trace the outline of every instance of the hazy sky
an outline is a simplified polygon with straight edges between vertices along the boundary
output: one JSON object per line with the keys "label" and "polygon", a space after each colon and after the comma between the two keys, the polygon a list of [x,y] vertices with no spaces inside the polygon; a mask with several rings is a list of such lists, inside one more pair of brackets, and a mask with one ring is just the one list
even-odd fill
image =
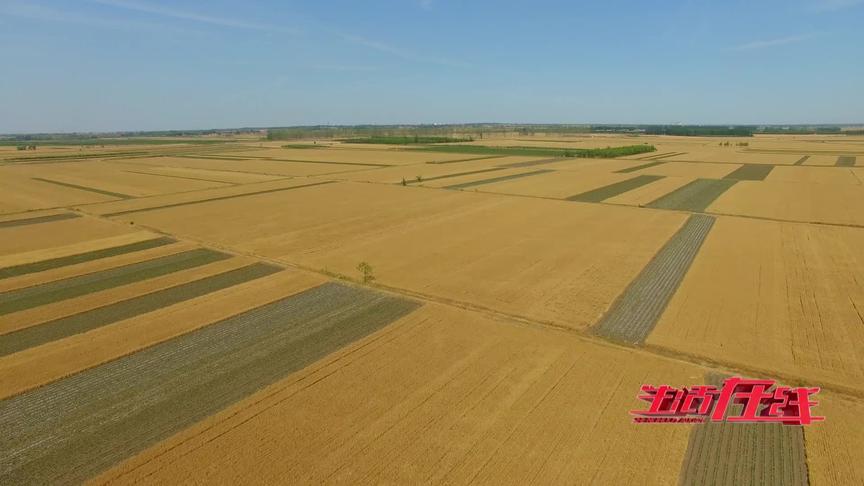
{"label": "hazy sky", "polygon": [[0,0],[0,133],[213,128],[309,124],[495,122],[608,123],[864,123],[864,0],[630,1],[556,1],[344,0],[334,1]]}

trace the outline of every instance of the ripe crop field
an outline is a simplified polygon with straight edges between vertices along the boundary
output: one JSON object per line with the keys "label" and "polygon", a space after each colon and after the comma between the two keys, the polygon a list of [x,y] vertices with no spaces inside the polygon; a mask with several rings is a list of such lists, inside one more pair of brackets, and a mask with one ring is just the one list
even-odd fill
{"label": "ripe crop field", "polygon": [[[92,146],[48,145],[25,151],[0,145],[0,427],[0,484],[285,483],[294,484],[864,484],[860,416],[864,411],[864,182],[864,138],[836,135],[678,136],[574,133],[558,135],[492,131],[468,142],[394,144],[347,143],[352,136],[295,140],[168,138]],[[631,412],[651,405],[637,397],[643,384],[692,387],[732,375],[768,379],[795,386],[823,387],[812,413],[827,419],[808,426],[715,423],[635,424]],[[657,150],[609,158],[549,156],[565,149],[601,149],[651,145]]]}

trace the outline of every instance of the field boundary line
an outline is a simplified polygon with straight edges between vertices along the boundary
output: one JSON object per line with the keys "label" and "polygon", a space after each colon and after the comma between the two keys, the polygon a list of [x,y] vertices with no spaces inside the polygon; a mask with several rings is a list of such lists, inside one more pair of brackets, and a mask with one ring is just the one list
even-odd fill
{"label": "field boundary line", "polygon": [[32,180],[44,182],[90,192],[123,199],[130,199],[134,197],[130,195],[90,187],[42,178],[40,177],[33,177]]}

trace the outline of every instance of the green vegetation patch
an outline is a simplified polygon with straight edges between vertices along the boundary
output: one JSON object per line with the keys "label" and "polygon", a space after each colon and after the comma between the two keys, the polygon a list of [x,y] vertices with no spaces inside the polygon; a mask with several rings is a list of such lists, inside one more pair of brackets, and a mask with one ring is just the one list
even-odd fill
{"label": "green vegetation patch", "polygon": [[139,315],[153,311],[278,272],[282,268],[262,263],[257,263],[248,266],[137,297],[62,318],[0,336],[0,357],[9,354],[81,333]]}
{"label": "green vegetation patch", "polygon": [[112,192],[100,189],[68,183],[41,178],[35,177],[31,179],[39,181],[72,188],[108,196],[124,199],[130,199],[132,196],[124,194]]}
{"label": "green vegetation patch", "polygon": [[710,179],[697,179],[672,192],[661,197],[647,205],[647,207],[662,209],[685,210],[685,211],[702,212],[718,197],[734,185],[738,181],[731,179],[724,179],[720,180]]}
{"label": "green vegetation patch", "polygon": [[839,156],[836,161],[835,166],[840,167],[851,167],[855,166],[856,160],[856,156]]}
{"label": "green vegetation patch", "polygon": [[212,324],[170,340],[13,397],[0,401],[0,458],[4,458],[0,474],[0,484],[47,484],[82,483],[102,471],[266,387],[408,314],[420,306],[417,302],[357,287],[328,283]]}
{"label": "green vegetation patch", "polygon": [[114,247],[86,252],[68,256],[55,258],[36,262],[17,265],[0,269],[0,279],[8,278],[21,275],[45,271],[65,266],[73,265],[95,260],[153,248],[175,243],[177,241],[168,237],[163,237]]}
{"label": "green vegetation patch", "polygon": [[403,145],[422,144],[451,143],[468,142],[475,140],[471,137],[461,138],[442,136],[427,136],[415,135],[413,136],[375,136],[355,138],[339,139],[339,141],[346,143],[369,144]]}
{"label": "green vegetation patch", "polygon": [[287,149],[312,149],[327,148],[327,145],[307,144],[287,144],[280,147]]}
{"label": "green vegetation patch", "polygon": [[550,172],[554,172],[551,170],[538,170],[534,171],[486,179],[462,183],[444,187],[446,189],[455,189],[459,190],[476,186],[501,182],[522,178],[536,175]]}
{"label": "green vegetation patch", "polygon": [[5,228],[37,224],[45,223],[64,220],[77,218],[81,216],[75,213],[61,213],[52,215],[37,217],[7,221],[0,221],[0,228]]}
{"label": "green vegetation patch", "polygon": [[633,178],[611,184],[573,196],[566,198],[566,200],[584,202],[600,202],[612,197],[616,196],[664,178],[664,176],[650,175],[640,175]]}
{"label": "green vegetation patch", "polygon": [[765,179],[775,167],[773,165],[757,164],[744,164],[744,165],[724,177],[724,179],[761,181]]}
{"label": "green vegetation patch", "polygon": [[420,147],[412,150],[435,152],[477,154],[515,156],[563,157],[598,158],[612,158],[657,151],[653,145],[641,144],[627,146],[590,149],[578,148],[524,147],[499,147],[475,145],[444,145]]}
{"label": "green vegetation patch", "polygon": [[157,277],[227,259],[231,255],[201,248],[120,267],[7,292],[0,295],[0,316],[93,293],[108,289]]}

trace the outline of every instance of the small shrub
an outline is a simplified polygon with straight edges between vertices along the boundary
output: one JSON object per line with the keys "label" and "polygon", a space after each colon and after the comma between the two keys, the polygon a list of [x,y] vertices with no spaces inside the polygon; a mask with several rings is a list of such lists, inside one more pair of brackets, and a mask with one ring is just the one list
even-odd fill
{"label": "small shrub", "polygon": [[361,274],[363,283],[369,283],[375,280],[372,267],[368,263],[364,261],[357,265],[357,269]]}

